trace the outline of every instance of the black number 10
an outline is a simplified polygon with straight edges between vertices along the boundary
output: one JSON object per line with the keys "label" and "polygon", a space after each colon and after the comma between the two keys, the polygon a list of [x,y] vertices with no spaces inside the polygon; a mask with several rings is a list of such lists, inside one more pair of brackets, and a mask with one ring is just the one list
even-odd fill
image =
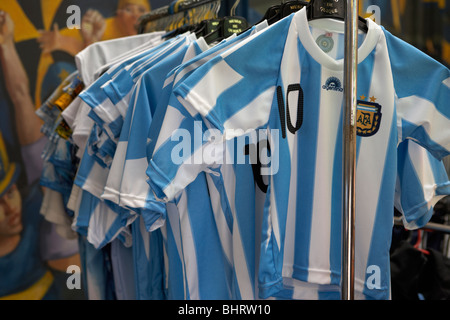
{"label": "black number 10", "polygon": [[[281,124],[282,134],[283,139],[287,138],[286,137],[286,121],[287,123],[287,127],[290,132],[294,134],[301,128],[303,121],[303,111],[304,97],[303,90],[299,84],[290,84],[288,88],[286,96],[287,104],[285,109],[283,94],[281,86],[277,86],[277,95],[279,111]],[[295,126],[292,125],[290,113],[289,102],[289,94],[298,91],[297,114],[297,118]],[[287,119],[285,118],[287,113]]]}

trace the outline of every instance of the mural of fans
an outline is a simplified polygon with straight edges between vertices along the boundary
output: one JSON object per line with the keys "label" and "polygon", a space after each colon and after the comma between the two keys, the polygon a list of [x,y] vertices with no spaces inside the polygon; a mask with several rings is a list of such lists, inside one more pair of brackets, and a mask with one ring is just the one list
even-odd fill
{"label": "mural of fans", "polygon": [[[68,266],[81,266],[78,240],[62,236],[55,225],[40,213],[47,190],[39,183],[43,167],[42,153],[49,139],[41,131],[43,121],[37,116],[36,111],[65,78],[76,69],[74,56],[92,43],[137,34],[135,26],[140,16],[151,9],[149,0],[115,0],[111,1],[83,0],[72,2],[66,0],[26,2],[10,0],[0,2],[0,187],[0,299],[18,299],[23,300],[46,299],[86,299],[83,290],[68,290],[66,283]],[[68,29],[66,23],[68,18],[67,7],[73,4],[81,9],[81,24],[79,29]]]}
{"label": "mural of fans", "polygon": [[25,191],[20,192],[16,183],[20,173],[20,165],[10,162],[2,136],[0,134],[0,284],[0,299],[25,299],[29,300],[42,299],[56,299],[58,295],[58,289],[52,273],[40,253],[40,240],[42,224],[42,217],[38,214],[42,198],[41,191],[36,185],[31,186]]}
{"label": "mural of fans", "polygon": [[58,235],[53,225],[44,219],[40,212],[44,190],[40,187],[39,182],[43,161],[40,157],[46,141],[46,137],[40,133],[41,122],[35,113],[35,109],[30,94],[28,78],[13,41],[14,23],[8,13],[0,11],[0,59],[7,91],[12,103],[17,137],[19,144],[20,153],[23,165],[18,162],[11,161],[10,153],[12,149],[7,146],[1,133],[0,138],[0,297],[6,299],[60,299],[66,295],[65,272],[69,265],[76,264],[79,260],[77,242],[73,240],[67,240]]}
{"label": "mural of fans", "polygon": [[49,53],[56,50],[61,50],[73,55],[77,53],[87,46],[97,41],[106,40],[127,36],[135,35],[137,32],[135,26],[140,16],[149,11],[150,6],[147,0],[119,0],[118,7],[115,16],[106,20],[99,11],[94,9],[89,9],[82,17],[80,32],[82,39],[76,38],[70,35],[65,35],[60,32],[57,22],[53,25],[53,29],[48,31],[39,30],[40,36],[37,40],[40,44],[43,53]]}

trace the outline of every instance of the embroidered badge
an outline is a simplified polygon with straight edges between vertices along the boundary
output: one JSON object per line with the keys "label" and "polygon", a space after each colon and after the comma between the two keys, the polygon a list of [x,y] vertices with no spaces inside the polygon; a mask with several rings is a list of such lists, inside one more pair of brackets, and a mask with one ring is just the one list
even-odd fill
{"label": "embroidered badge", "polygon": [[341,92],[343,92],[343,90],[341,82],[338,78],[334,77],[331,77],[327,79],[325,84],[321,87],[324,89],[328,91],[331,90]]}
{"label": "embroidered badge", "polygon": [[377,98],[373,97],[370,98],[370,102],[366,101],[364,96],[359,97],[363,100],[357,100],[357,112],[356,116],[357,128],[357,136],[367,137],[375,135],[379,131],[382,116],[381,111],[381,105],[375,102]]}
{"label": "embroidered badge", "polygon": [[333,49],[334,45],[334,41],[330,35],[328,34],[323,34],[325,35],[320,35],[316,40],[317,45],[321,48],[320,49],[326,53],[330,52]]}

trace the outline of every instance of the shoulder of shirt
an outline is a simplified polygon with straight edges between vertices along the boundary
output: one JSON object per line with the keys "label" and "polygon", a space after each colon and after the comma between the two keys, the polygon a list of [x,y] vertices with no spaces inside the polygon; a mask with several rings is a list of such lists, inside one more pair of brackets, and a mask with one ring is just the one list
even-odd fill
{"label": "shoulder of shirt", "polygon": [[219,55],[223,58],[225,58],[242,48],[249,45],[255,44],[259,40],[267,38],[277,39],[275,38],[277,37],[281,40],[286,37],[288,29],[292,22],[293,15],[285,18],[249,36],[245,39],[237,43],[229,48],[225,50]]}

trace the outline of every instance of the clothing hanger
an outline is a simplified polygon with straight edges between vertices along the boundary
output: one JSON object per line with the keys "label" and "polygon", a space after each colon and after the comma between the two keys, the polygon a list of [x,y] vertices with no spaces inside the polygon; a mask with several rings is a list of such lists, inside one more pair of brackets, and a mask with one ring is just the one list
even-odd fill
{"label": "clothing hanger", "polygon": [[[307,16],[309,21],[324,18],[330,18],[340,20],[345,20],[345,4],[343,0],[311,0],[307,6]],[[358,28],[367,34],[368,30],[367,21],[359,15],[358,18]]]}
{"label": "clothing hanger", "polygon": [[[140,34],[157,31],[167,31],[166,38],[172,37],[172,35],[179,34],[180,30],[176,31],[178,29],[192,31],[202,20],[206,20],[212,17],[217,17],[218,12],[221,0],[187,0],[185,1],[173,1],[168,5],[153,10],[145,14],[140,17],[137,26],[138,34]],[[215,12],[215,16],[213,16],[213,12]]]}
{"label": "clothing hanger", "polygon": [[281,12],[281,4],[277,5],[274,5],[268,8],[261,20],[257,22],[257,24],[261,23],[266,20],[268,23],[270,25],[279,20]]}
{"label": "clothing hanger", "polygon": [[[263,17],[255,24],[257,25],[267,20],[268,25],[271,25],[276,22],[288,16],[293,13],[298,11],[308,4],[308,2],[304,1],[293,0],[293,1],[282,2],[281,4],[277,5],[270,6],[266,11]],[[242,33],[251,29],[251,25],[246,29]]]}
{"label": "clothing hanger", "polygon": [[288,16],[293,13],[298,11],[309,4],[309,2],[305,1],[301,1],[296,0],[292,1],[288,1],[281,4],[280,17],[281,19]]}
{"label": "clothing hanger", "polygon": [[217,25],[217,29],[204,36],[205,41],[209,44],[223,40],[234,34],[238,34],[247,29],[249,25],[246,19],[242,17],[236,16],[236,9],[240,2],[240,0],[236,0],[230,11],[230,15],[220,19],[219,23]]}
{"label": "clothing hanger", "polygon": [[[173,29],[163,36],[163,37],[167,39],[172,38],[189,31],[195,33],[197,37],[201,37],[215,30],[217,27],[219,20],[216,18],[220,9],[220,1],[216,1],[209,4],[195,8],[190,11],[185,12],[182,18],[178,17],[177,19],[172,22],[172,26],[168,29]],[[173,26],[173,24],[178,24],[177,26]]]}
{"label": "clothing hanger", "polygon": [[198,24],[197,23],[197,27],[194,31],[197,37],[204,37],[209,34],[216,30],[219,26],[221,20],[222,19],[218,18],[221,5],[221,1],[217,1],[219,2],[214,3],[214,9],[213,7],[214,17],[209,19],[203,20]]}
{"label": "clothing hanger", "polygon": [[422,241],[423,235],[424,230],[418,230],[417,233],[417,240],[415,244],[414,243],[414,248],[419,251],[426,255],[430,255],[430,253],[429,251],[424,249],[420,246]]}

